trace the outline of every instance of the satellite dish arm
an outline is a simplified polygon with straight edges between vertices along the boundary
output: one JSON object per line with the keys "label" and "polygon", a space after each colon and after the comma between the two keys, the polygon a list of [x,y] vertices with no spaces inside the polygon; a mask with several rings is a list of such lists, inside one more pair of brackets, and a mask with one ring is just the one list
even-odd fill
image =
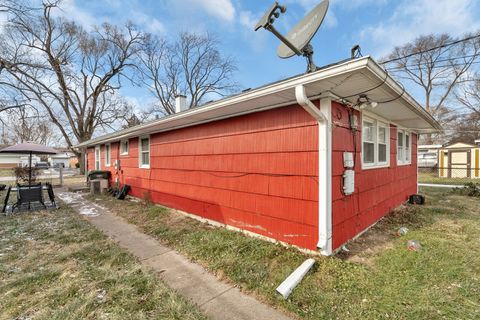
{"label": "satellite dish arm", "polygon": [[304,54],[297,48],[287,39],[274,28],[273,23],[280,15],[280,13],[286,13],[286,7],[280,5],[276,1],[272,6],[259,21],[256,25],[254,29],[256,31],[262,27],[271,32],[278,38],[297,55],[301,56]]}
{"label": "satellite dish arm", "polygon": [[288,40],[274,28],[275,27],[271,24],[264,28],[271,32],[281,41],[294,52],[295,52],[296,55],[301,56],[304,54],[297,48]]}

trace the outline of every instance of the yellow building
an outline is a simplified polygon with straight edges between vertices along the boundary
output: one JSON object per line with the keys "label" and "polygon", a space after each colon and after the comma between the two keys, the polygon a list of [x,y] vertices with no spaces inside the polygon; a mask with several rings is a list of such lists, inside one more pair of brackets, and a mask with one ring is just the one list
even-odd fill
{"label": "yellow building", "polygon": [[470,144],[458,142],[440,148],[438,154],[438,163],[439,177],[452,178],[480,178],[480,140],[475,140],[475,144]]}

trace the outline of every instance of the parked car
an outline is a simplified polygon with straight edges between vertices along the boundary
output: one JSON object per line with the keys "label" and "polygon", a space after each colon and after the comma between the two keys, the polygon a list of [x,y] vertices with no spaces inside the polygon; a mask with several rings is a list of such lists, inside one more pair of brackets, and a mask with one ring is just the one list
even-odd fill
{"label": "parked car", "polygon": [[63,163],[54,163],[53,168],[65,168],[65,164]]}
{"label": "parked car", "polygon": [[50,167],[50,166],[48,162],[38,161],[40,162],[36,162],[35,167],[39,169],[49,169]]}

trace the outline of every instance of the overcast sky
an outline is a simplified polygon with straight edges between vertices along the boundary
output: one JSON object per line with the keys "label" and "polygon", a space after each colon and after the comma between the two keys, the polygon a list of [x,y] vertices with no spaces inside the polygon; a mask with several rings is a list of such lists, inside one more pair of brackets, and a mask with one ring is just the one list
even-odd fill
{"label": "overcast sky", "polygon": [[[306,65],[303,58],[295,57],[285,60],[279,59],[276,55],[276,48],[279,42],[273,35],[265,30],[253,31],[253,26],[274,1],[202,0],[67,0],[62,5],[65,15],[77,21],[87,28],[106,21],[120,25],[130,20],[149,32],[161,35],[168,38],[174,37],[181,31],[213,32],[222,40],[221,51],[235,58],[239,69],[236,78],[243,88],[253,88],[263,84],[304,72]],[[314,60],[318,66],[332,63],[349,57],[351,48],[355,43],[361,46],[363,54],[379,58],[387,53],[396,45],[400,45],[422,34],[447,32],[454,36],[459,36],[466,32],[480,29],[480,0],[332,0],[324,23],[312,42],[315,51]],[[285,33],[313,7],[319,0],[279,0],[280,3],[287,6],[287,12],[275,22],[275,26]],[[150,98],[147,92],[138,88],[123,88],[122,94],[141,104],[146,103]]]}

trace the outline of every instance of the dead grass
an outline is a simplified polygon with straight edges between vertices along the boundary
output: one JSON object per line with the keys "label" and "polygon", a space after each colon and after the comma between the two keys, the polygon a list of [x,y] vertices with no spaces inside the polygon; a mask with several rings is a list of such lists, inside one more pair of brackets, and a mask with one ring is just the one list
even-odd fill
{"label": "dead grass", "polygon": [[154,274],[142,268],[134,258],[99,232],[68,208],[55,211],[16,214],[12,216],[0,216],[0,297],[0,319],[205,319],[194,307],[185,301],[156,278]]}

